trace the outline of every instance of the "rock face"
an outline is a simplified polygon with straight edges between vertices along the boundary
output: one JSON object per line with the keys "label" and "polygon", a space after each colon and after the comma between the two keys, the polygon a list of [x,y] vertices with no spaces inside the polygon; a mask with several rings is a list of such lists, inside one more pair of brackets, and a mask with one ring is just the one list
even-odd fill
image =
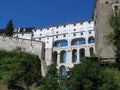
{"label": "rock face", "polygon": [[24,50],[26,51],[24,52],[32,53],[38,55],[41,61],[42,74],[44,77],[46,73],[46,69],[44,57],[44,43],[40,41],[33,41],[25,39],[21,39],[9,37],[6,37],[0,36],[0,49],[4,49],[9,51],[15,49],[16,47],[20,47]]}
{"label": "rock face", "polygon": [[[120,0],[95,0],[95,4],[94,9],[93,18],[95,22],[95,46],[96,54],[98,57],[109,58],[115,58],[115,53],[113,48],[112,45],[108,44],[108,41],[107,41],[105,36],[109,34],[111,31],[112,33],[112,29],[109,24],[109,19],[112,14],[116,9],[115,5],[116,6],[119,6],[120,2]],[[118,7],[117,9],[119,9]]]}

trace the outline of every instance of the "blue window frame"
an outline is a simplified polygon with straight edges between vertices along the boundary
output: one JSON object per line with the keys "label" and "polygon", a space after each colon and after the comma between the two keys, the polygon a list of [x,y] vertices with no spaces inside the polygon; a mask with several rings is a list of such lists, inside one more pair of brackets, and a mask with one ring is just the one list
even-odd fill
{"label": "blue window frame", "polygon": [[61,47],[68,46],[68,42],[66,41],[58,41],[60,42],[55,42],[55,45],[53,46],[57,47]]}
{"label": "blue window frame", "polygon": [[72,55],[72,62],[76,62],[77,60],[77,50],[73,50]]}
{"label": "blue window frame", "polygon": [[66,68],[64,67],[62,67],[61,75],[64,76],[66,76],[67,72],[66,74]]}
{"label": "blue window frame", "polygon": [[86,43],[85,39],[83,38],[81,39],[77,39],[72,41],[72,45],[81,45]]}
{"label": "blue window frame", "polygon": [[60,54],[60,63],[66,63],[66,52],[64,51],[63,50]]}
{"label": "blue window frame", "polygon": [[61,77],[62,75],[64,78],[67,74],[66,67],[65,66],[61,66],[59,69],[59,73]]}
{"label": "blue window frame", "polygon": [[92,37],[90,37],[88,43],[94,43],[94,38]]}
{"label": "blue window frame", "polygon": [[66,52],[64,52],[62,57],[63,59],[63,63],[66,63]]}

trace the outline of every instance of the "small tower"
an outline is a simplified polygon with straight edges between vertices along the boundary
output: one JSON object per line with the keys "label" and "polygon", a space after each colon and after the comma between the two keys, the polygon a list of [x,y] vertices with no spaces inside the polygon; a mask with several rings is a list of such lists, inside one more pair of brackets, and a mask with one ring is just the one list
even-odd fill
{"label": "small tower", "polygon": [[109,24],[109,19],[113,12],[115,12],[119,10],[120,8],[120,0],[95,0],[94,12],[93,13],[93,18],[95,22],[95,38],[96,38],[95,42],[95,46],[96,54],[98,57],[107,58],[115,58],[115,55],[114,50],[112,46],[113,45],[108,44],[108,42],[105,37],[107,35],[111,32],[112,32],[112,29]]}

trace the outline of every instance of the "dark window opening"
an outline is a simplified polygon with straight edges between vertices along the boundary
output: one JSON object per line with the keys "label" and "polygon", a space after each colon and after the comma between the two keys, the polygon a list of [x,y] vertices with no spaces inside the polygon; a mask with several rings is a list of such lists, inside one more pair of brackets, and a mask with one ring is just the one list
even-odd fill
{"label": "dark window opening", "polygon": [[114,10],[117,11],[118,10],[118,6],[114,6]]}
{"label": "dark window opening", "polygon": [[73,36],[76,36],[76,34],[73,34]]}
{"label": "dark window opening", "polygon": [[84,58],[85,56],[85,49],[81,48],[83,49],[80,49],[80,59]]}
{"label": "dark window opening", "polygon": [[119,1],[116,1],[116,3],[119,3]]}
{"label": "dark window opening", "polygon": [[106,1],[105,4],[108,4],[108,1]]}
{"label": "dark window opening", "polygon": [[76,62],[77,60],[77,50],[73,50],[72,53],[72,62]]}
{"label": "dark window opening", "polygon": [[91,21],[88,22],[91,23]]}
{"label": "dark window opening", "polygon": [[76,29],[73,30],[76,31]]}
{"label": "dark window opening", "polygon": [[94,53],[94,49],[92,47],[89,49],[90,55],[91,57]]}
{"label": "dark window opening", "polygon": [[91,34],[91,31],[89,31],[89,34]]}
{"label": "dark window opening", "polygon": [[62,36],[65,37],[65,35]]}
{"label": "dark window opening", "polygon": [[52,60],[56,65],[57,61],[57,52],[53,52],[52,55]]}
{"label": "dark window opening", "polygon": [[80,33],[80,35],[83,35],[83,33]]}

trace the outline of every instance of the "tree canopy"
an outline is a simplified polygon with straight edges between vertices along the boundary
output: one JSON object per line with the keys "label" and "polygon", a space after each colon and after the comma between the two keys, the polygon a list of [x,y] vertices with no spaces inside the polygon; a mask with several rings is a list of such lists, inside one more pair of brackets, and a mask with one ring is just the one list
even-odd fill
{"label": "tree canopy", "polygon": [[13,34],[14,29],[13,24],[12,18],[11,21],[10,19],[6,27],[6,36],[12,36]]}
{"label": "tree canopy", "polygon": [[69,78],[67,82],[68,82],[67,86],[69,90],[119,90],[120,88],[120,73],[117,69],[108,67],[102,67],[100,63],[101,62],[96,61],[92,61],[88,59],[83,59],[85,60],[82,60],[81,64],[76,65],[71,69],[69,74]]}
{"label": "tree canopy", "polygon": [[8,51],[0,50],[0,77],[3,82],[7,85],[9,89],[13,89],[22,90],[20,89],[28,90],[29,86],[33,85],[31,84],[37,84],[35,85],[39,84],[39,80],[41,77],[41,63],[38,56],[31,54],[23,52],[22,51],[18,49],[19,50]]}

